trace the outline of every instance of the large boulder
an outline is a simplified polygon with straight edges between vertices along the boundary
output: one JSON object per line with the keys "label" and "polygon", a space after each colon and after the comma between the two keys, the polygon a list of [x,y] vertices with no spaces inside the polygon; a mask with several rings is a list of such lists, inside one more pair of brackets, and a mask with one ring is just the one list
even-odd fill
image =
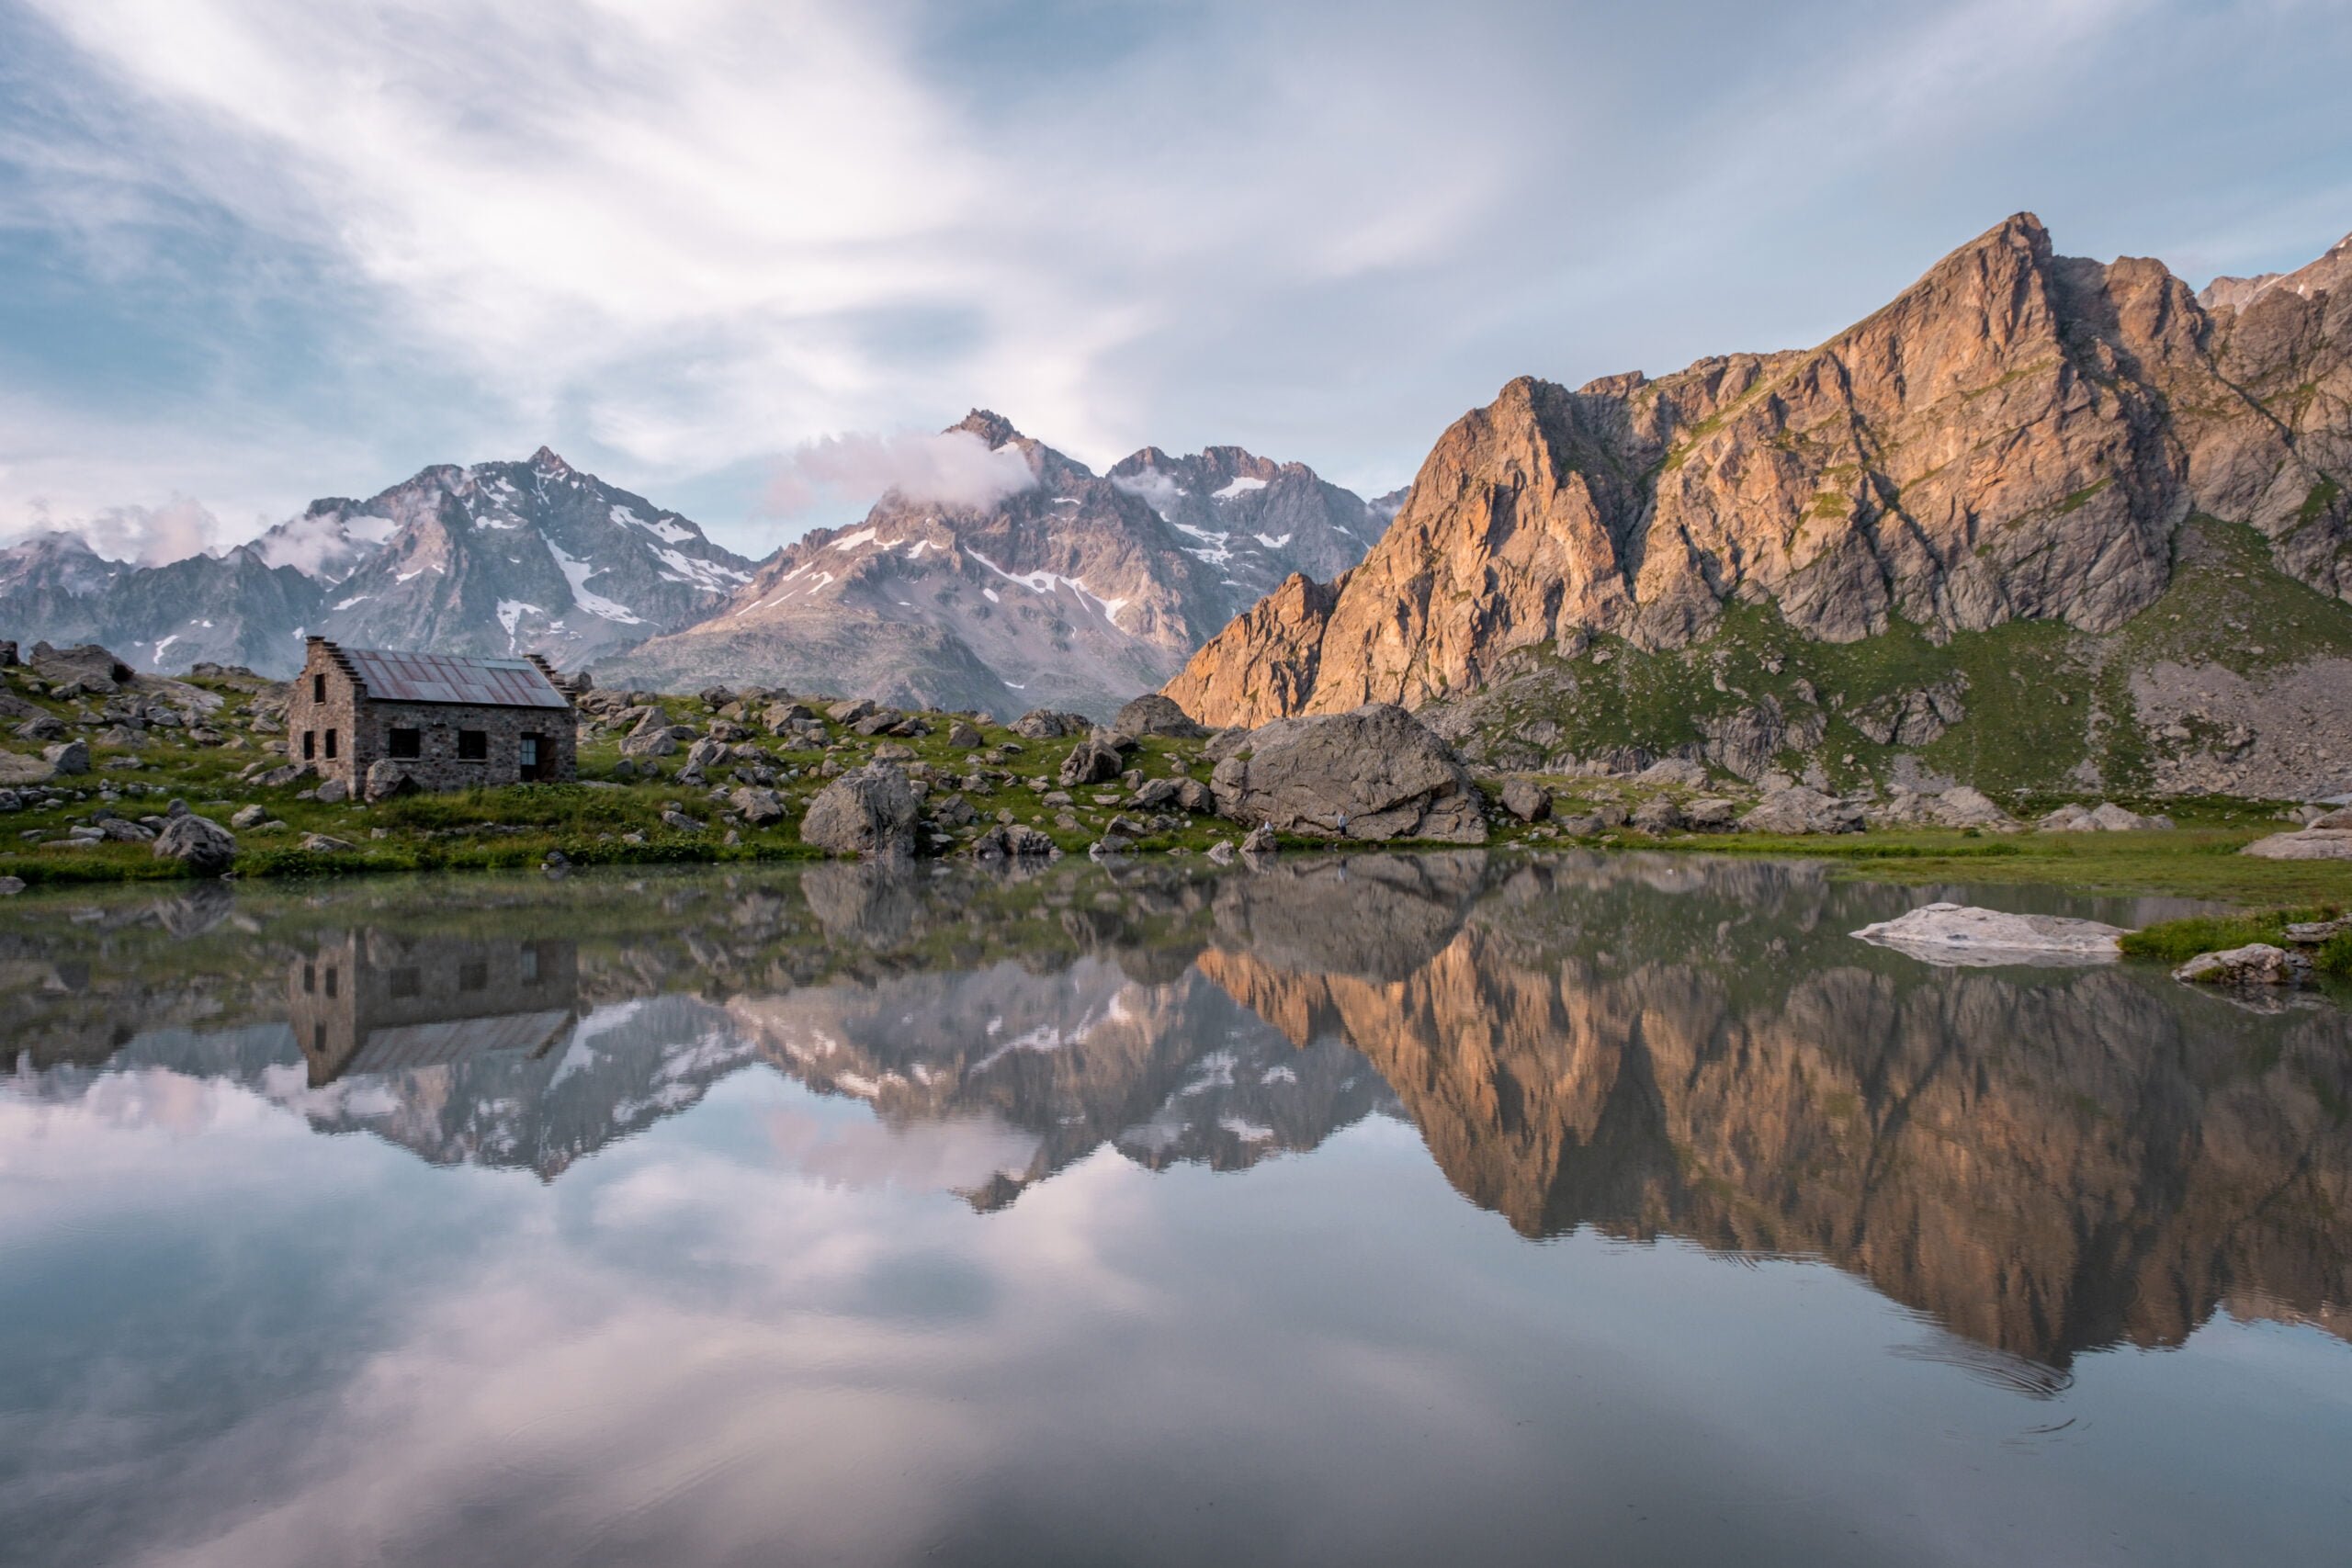
{"label": "large boulder", "polygon": [[1402,707],[1374,703],[1347,713],[1280,719],[1261,727],[1216,767],[1211,783],[1217,808],[1225,817],[1285,832],[1371,840],[1413,838],[1467,843],[1484,842],[1488,831],[1479,795],[1464,765],[1440,739]]}
{"label": "large boulder", "polygon": [[678,741],[671,735],[669,727],[664,725],[632,733],[621,740],[618,750],[623,756],[634,758],[651,758],[671,756],[678,750]]}
{"label": "large boulder", "polygon": [[1511,816],[1524,823],[1533,823],[1548,816],[1552,807],[1552,797],[1547,790],[1529,780],[1514,778],[1504,784],[1500,796],[1501,804]]}
{"label": "large boulder", "polygon": [[2274,834],[2246,845],[2240,852],[2250,856],[2274,860],[2352,860],[2352,830],[2313,829]]}
{"label": "large boulder", "polygon": [[44,747],[43,756],[54,776],[64,776],[86,773],[91,769],[88,744],[78,739]]}
{"label": "large boulder", "polygon": [[1740,827],[1748,831],[1781,835],[1835,834],[1859,830],[1863,825],[1863,812],[1858,807],[1801,784],[1772,791],[1740,819]]}
{"label": "large boulder", "polygon": [[1135,737],[1158,736],[1180,739],[1201,739],[1210,732],[1192,718],[1174,701],[1159,694],[1152,693],[1136,698],[1120,707],[1109,728],[1116,733]]}
{"label": "large boulder", "polygon": [[1009,727],[1013,733],[1024,739],[1038,740],[1057,739],[1089,733],[1092,722],[1081,716],[1040,708],[1024,713]]}
{"label": "large boulder", "polygon": [[413,777],[395,761],[390,759],[379,759],[369,766],[364,780],[364,796],[368,803],[375,803],[414,791],[419,787]]}
{"label": "large boulder", "polygon": [[55,686],[76,682],[92,694],[110,694],[133,678],[131,667],[97,644],[78,645],[60,649],[44,641],[36,644],[27,661],[38,678]]}
{"label": "large boulder", "polygon": [[1065,758],[1059,769],[1058,779],[1064,788],[1076,788],[1117,779],[1123,771],[1121,754],[1116,746],[1104,740],[1090,739],[1072,750]]}
{"label": "large boulder", "polygon": [[1948,966],[1983,966],[2022,964],[2084,964],[2118,958],[2122,929],[2086,919],[2007,912],[1937,901],[1916,908],[1893,920],[1875,923],[1849,933],[1861,941],[1900,951],[1928,964]]}
{"label": "large boulder", "polygon": [[843,773],[820,792],[810,804],[801,823],[800,835],[804,842],[837,854],[854,854],[870,858],[902,858],[913,854],[920,804],[905,773],[895,763],[876,762]]}
{"label": "large boulder", "polygon": [[2104,802],[2090,809],[2075,805],[2064,806],[2043,817],[2035,825],[2038,830],[2046,832],[2157,830],[2173,829],[2175,825],[2167,816],[2144,816],[2111,803]]}
{"label": "large boulder", "polygon": [[2197,954],[2174,971],[2174,978],[2188,983],[2235,986],[2284,986],[2299,984],[2309,978],[2312,964],[2308,956],[2266,943],[2253,943],[2236,948]]}
{"label": "large boulder", "polygon": [[237,841],[229,830],[205,818],[191,814],[170,818],[153,841],[152,852],[155,858],[178,861],[198,875],[216,875],[229,869],[233,860]]}
{"label": "large boulder", "polygon": [[756,827],[765,827],[781,820],[788,812],[781,795],[772,788],[746,786],[735,789],[729,797],[730,806],[748,822]]}
{"label": "large boulder", "polygon": [[1056,858],[1062,852],[1048,835],[1032,827],[1016,823],[995,826],[977,837],[968,847],[967,852],[976,858],[991,859]]}

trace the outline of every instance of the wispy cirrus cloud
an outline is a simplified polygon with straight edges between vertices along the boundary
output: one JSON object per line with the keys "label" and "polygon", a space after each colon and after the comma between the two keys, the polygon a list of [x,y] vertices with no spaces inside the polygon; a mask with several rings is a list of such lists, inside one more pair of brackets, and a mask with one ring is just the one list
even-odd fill
{"label": "wispy cirrus cloud", "polygon": [[[2243,271],[2305,260],[2352,223],[2352,130],[2325,110],[2352,18],[2305,0],[2214,8],[2183,0],[1965,0],[1928,8],[1804,0],[1789,6],[1324,4],[691,0],[383,0],[327,8],[291,0],[23,0],[0,29],[0,368],[67,414],[0,486],[0,531],[25,526],[37,499],[61,520],[191,494],[241,534],[320,493],[365,492],[430,462],[517,455],[545,441],[757,550],[775,542],[768,472],[826,432],[933,428],[978,403],[1098,464],[1139,446],[1239,441],[1374,490],[1406,479],[1442,424],[1514,375],[1669,369],[1702,353],[1810,341],[1872,308],[1950,246],[2028,206],[2083,254],[2179,250],[2185,265]],[[216,453],[178,476],[151,455],[185,446]],[[862,505],[845,488],[791,526]]]}

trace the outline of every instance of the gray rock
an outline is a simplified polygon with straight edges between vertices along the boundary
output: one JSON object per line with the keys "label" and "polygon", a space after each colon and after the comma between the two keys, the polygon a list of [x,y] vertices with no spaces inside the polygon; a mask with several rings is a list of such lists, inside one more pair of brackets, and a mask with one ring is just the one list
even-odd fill
{"label": "gray rock", "polygon": [[1479,794],[1458,758],[1431,732],[1402,707],[1369,704],[1350,713],[1275,720],[1252,732],[1247,744],[1217,762],[1211,784],[1221,814],[1276,830],[1368,840],[1416,838],[1466,843],[1483,842],[1488,831]]}
{"label": "gray rock", "polygon": [[28,885],[20,878],[11,875],[0,875],[0,897],[13,897],[22,893]]}
{"label": "gray rock", "polygon": [[723,762],[728,757],[728,745],[716,738],[697,739],[687,750],[684,765],[685,769],[698,773]]}
{"label": "gray rock", "polygon": [[1165,695],[1154,693],[1136,697],[1119,708],[1109,728],[1119,734],[1135,737],[1149,735],[1181,739],[1200,739],[1210,732],[1185,714],[1182,707]]}
{"label": "gray rock", "polygon": [[300,847],[304,851],[316,853],[335,853],[354,852],[357,847],[352,842],[321,833],[305,833],[300,841]]}
{"label": "gray rock", "polygon": [[2175,979],[2196,984],[2256,987],[2300,985],[2310,977],[2312,961],[2306,955],[2266,943],[2252,943],[2238,948],[2198,954],[2174,971]]}
{"label": "gray rock", "polygon": [[980,732],[964,720],[957,719],[951,722],[947,736],[949,746],[963,750],[977,750],[985,744],[984,738]]}
{"label": "gray rock", "polygon": [[119,818],[108,818],[99,825],[106,838],[112,841],[132,843],[152,842],[157,836],[156,830]]}
{"label": "gray rock", "polygon": [[2321,830],[2352,830],[2352,807],[2344,807],[2322,813],[2305,825],[2309,828]]}
{"label": "gray rock", "polygon": [[271,768],[266,768],[255,774],[252,782],[266,787],[275,788],[283,787],[311,774],[313,771],[310,765],[302,763],[288,763]]}
{"label": "gray rock", "polygon": [[1989,797],[1972,786],[1958,785],[1935,797],[1930,809],[1936,821],[1944,826],[1962,829],[1973,828],[2007,831],[2016,829],[2019,825]]}
{"label": "gray rock", "polygon": [[1697,831],[1724,831],[1734,828],[1738,817],[1740,802],[1718,796],[1690,800],[1682,807],[1681,813],[1687,826]]}
{"label": "gray rock", "polygon": [[950,794],[932,807],[930,813],[933,822],[950,829],[967,826],[977,819],[977,810],[966,797],[959,794]]}
{"label": "gray rock", "polygon": [[2324,860],[2352,860],[2352,830],[2319,829],[2313,829],[2271,835],[2245,846],[2240,853],[2264,859],[2289,861]]}
{"label": "gray rock", "polygon": [[1860,830],[1864,817],[1860,808],[1800,784],[1771,791],[1738,824],[1747,831],[1783,835],[1833,834]]}
{"label": "gray rock", "polygon": [[1525,824],[1545,819],[1551,812],[1552,799],[1549,791],[1525,779],[1513,779],[1506,783],[1501,793],[1501,805],[1515,818]]}
{"label": "gray rock", "polygon": [[679,750],[678,741],[671,734],[668,727],[664,726],[649,730],[633,733],[621,740],[619,749],[623,757],[637,758],[667,757]]}
{"label": "gray rock", "polygon": [[1088,733],[1092,724],[1082,716],[1040,708],[1024,713],[1009,727],[1014,734],[1032,740],[1054,739]]}
{"label": "gray rock", "polygon": [[1244,857],[1274,853],[1279,847],[1275,831],[1270,824],[1261,822],[1248,832],[1241,840],[1239,848]]}
{"label": "gray rock", "polygon": [[871,700],[853,699],[834,704],[826,709],[826,716],[836,724],[854,725],[875,712],[876,706]]}
{"label": "gray rock", "polygon": [[978,858],[1054,858],[1061,852],[1051,837],[1037,829],[1022,824],[1001,824],[991,828],[973,840],[968,852]]}
{"label": "gray rock", "polygon": [[1682,814],[1678,805],[1668,796],[1654,796],[1641,801],[1630,815],[1630,825],[1642,831],[1654,834],[1673,831],[1682,825]]}
{"label": "gray rock", "polygon": [[1065,758],[1059,769],[1058,780],[1065,788],[1080,787],[1117,778],[1122,771],[1120,753],[1115,747],[1101,740],[1090,739],[1073,749]]}
{"label": "gray rock", "polygon": [[2103,830],[2135,830],[2173,829],[2175,825],[2168,817],[2158,815],[2142,815],[2110,803],[2103,803],[2089,813],[2093,825]]}
{"label": "gray rock", "polygon": [[1683,758],[1668,758],[1650,764],[1636,775],[1636,782],[1651,785],[1679,785],[1694,788],[1702,787],[1707,783],[1705,770],[1701,764]]}
{"label": "gray rock", "polygon": [[1098,861],[1115,857],[1130,851],[1133,847],[1132,840],[1121,835],[1107,833],[1089,846],[1088,853],[1091,858]]}
{"label": "gray rock", "polygon": [[55,776],[67,776],[86,773],[90,768],[89,748],[84,740],[75,739],[46,746],[42,755]]}
{"label": "gray rock", "polygon": [[1875,923],[1849,934],[1860,940],[1896,950],[1938,965],[1978,966],[2042,963],[2083,964],[2117,958],[2121,929],[2098,922],[2041,915],[2023,915],[1940,902],[1919,907],[1894,920]]}
{"label": "gray rock", "polygon": [[320,784],[315,793],[315,799],[322,804],[341,804],[349,798],[350,793],[348,786],[340,779],[329,779]]}
{"label": "gray rock", "polygon": [[1222,866],[1232,864],[1237,857],[1237,852],[1231,841],[1219,840],[1209,847],[1206,857],[1213,863]]}
{"label": "gray rock", "polygon": [[661,813],[660,819],[663,825],[673,831],[684,832],[701,832],[706,825],[674,808],[667,808]]}
{"label": "gray rock", "polygon": [[192,814],[172,819],[153,841],[153,853],[156,858],[177,860],[199,875],[217,874],[229,869],[235,854],[236,840],[229,830],[205,818]]}
{"label": "gray rock", "polygon": [[1130,804],[1141,809],[1154,809],[1177,802],[1182,793],[1182,780],[1171,778],[1148,779],[1133,793]]}
{"label": "gray rock", "polygon": [[904,773],[894,763],[877,762],[842,773],[816,795],[804,816],[799,833],[805,842],[838,854],[854,854],[868,858],[906,858],[914,852],[920,804]]}
{"label": "gray rock", "polygon": [[379,759],[369,766],[365,779],[364,791],[366,800],[370,803],[379,802],[418,789],[416,783],[398,763],[389,759]]}
{"label": "gray rock", "polygon": [[52,715],[41,712],[17,727],[16,733],[18,738],[31,742],[47,742],[61,739],[68,734],[67,725]]}
{"label": "gray rock", "polygon": [[762,787],[741,787],[732,791],[729,804],[748,822],[756,827],[764,827],[783,819],[788,812],[786,804],[776,790]]}

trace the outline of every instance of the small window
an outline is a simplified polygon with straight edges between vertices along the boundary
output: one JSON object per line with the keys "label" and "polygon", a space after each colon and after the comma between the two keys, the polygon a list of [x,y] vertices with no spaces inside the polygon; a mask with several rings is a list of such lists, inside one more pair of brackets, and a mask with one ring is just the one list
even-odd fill
{"label": "small window", "polygon": [[311,696],[314,703],[322,704],[327,700],[326,686],[326,676],[322,673],[313,674]]}
{"label": "small window", "polygon": [[401,967],[390,970],[387,976],[388,995],[394,999],[416,998],[421,993],[421,971],[415,967]]}
{"label": "small window", "polygon": [[305,761],[314,760],[317,753],[317,736],[315,731],[304,731],[302,737],[302,756]]}
{"label": "small window", "polygon": [[484,960],[471,960],[460,964],[458,973],[458,984],[460,991],[473,992],[486,989],[489,982],[488,964]]}
{"label": "small window", "polygon": [[316,975],[314,964],[306,963],[303,966],[303,989],[306,994],[316,994]]}
{"label": "small window", "polygon": [[413,728],[393,728],[388,731],[388,750],[390,757],[396,759],[417,759],[421,757],[421,730]]}
{"label": "small window", "polygon": [[538,949],[537,943],[526,943],[520,948],[518,968],[520,981],[526,984],[537,985],[540,979],[540,964]]}
{"label": "small window", "polygon": [[331,999],[338,996],[338,970],[331,965],[324,972],[324,995]]}
{"label": "small window", "polygon": [[314,1024],[312,1039],[312,1047],[314,1054],[323,1054],[326,1049],[326,1026],[322,1023]]}
{"label": "small window", "polygon": [[323,750],[325,758],[332,760],[337,758],[337,731],[332,728],[323,731],[324,740]]}
{"label": "small window", "polygon": [[458,739],[458,761],[481,761],[487,759],[487,732],[479,730],[459,730]]}

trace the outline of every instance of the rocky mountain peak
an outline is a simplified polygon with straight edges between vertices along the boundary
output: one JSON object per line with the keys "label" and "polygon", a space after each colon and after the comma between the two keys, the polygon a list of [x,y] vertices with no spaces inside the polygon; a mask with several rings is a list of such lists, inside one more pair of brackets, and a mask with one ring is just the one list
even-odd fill
{"label": "rocky mountain peak", "polygon": [[2197,297],[2199,304],[2210,311],[2228,309],[2242,312],[2271,290],[2282,288],[2306,299],[2321,292],[2335,292],[2352,279],[2352,235],[2346,235],[2313,262],[2292,273],[2267,273],[2253,276],[2216,276]]}
{"label": "rocky mountain peak", "polygon": [[975,408],[962,420],[948,427],[949,432],[962,431],[978,435],[992,450],[1022,438],[1021,434],[1010,420],[992,411]]}
{"label": "rocky mountain peak", "polygon": [[530,467],[538,472],[551,476],[570,476],[576,471],[547,445],[541,445],[529,460]]}
{"label": "rocky mountain peak", "polygon": [[1849,644],[1907,626],[1939,640],[2017,621],[2048,621],[2106,637],[2152,606],[2173,577],[2179,530],[2193,514],[2252,525],[2278,570],[2325,594],[2352,594],[2352,290],[2320,286],[2324,258],[2242,310],[2211,312],[2158,262],[2063,259],[2038,218],[2018,212],[1940,259],[1895,299],[1815,349],[1713,356],[1656,381],[1630,372],[1569,389],[1523,376],[1446,431],[1423,464],[1394,524],[1362,563],[1321,593],[1290,590],[1221,632],[1166,691],[1198,719],[1221,726],[1389,701],[1413,706],[1455,699],[1612,636],[1641,650],[1680,649],[1710,637],[1736,604],[1760,607],[1798,637]]}

